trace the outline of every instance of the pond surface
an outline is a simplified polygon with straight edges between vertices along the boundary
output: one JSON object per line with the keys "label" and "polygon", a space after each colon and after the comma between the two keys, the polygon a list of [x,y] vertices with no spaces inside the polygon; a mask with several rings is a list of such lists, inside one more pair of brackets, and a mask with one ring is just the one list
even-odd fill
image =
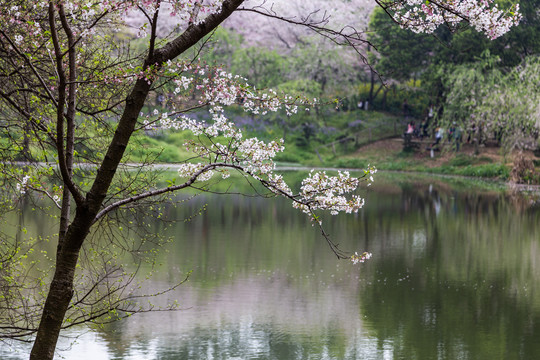
{"label": "pond surface", "polygon": [[[108,360],[113,359],[411,359],[537,359],[540,355],[540,206],[530,198],[496,191],[483,191],[459,180],[451,181],[402,178],[380,180],[366,192],[366,207],[357,215],[327,216],[324,220],[328,231],[343,249],[373,252],[373,259],[358,266],[337,260],[308,219],[284,201],[237,196],[199,195],[180,208],[167,208],[166,217],[185,219],[208,203],[208,209],[188,222],[180,222],[169,230],[174,239],[168,252],[162,255],[163,268],[146,287],[158,289],[180,280],[188,272],[193,270],[188,282],[160,301],[179,300],[183,311],[141,314],[98,330],[81,333],[78,341],[63,340],[61,355],[68,359]],[[0,359],[25,359],[25,349],[15,350],[0,344]],[[29,216],[25,218],[26,226],[41,220]],[[157,223],[152,231],[162,231]],[[35,223],[41,230],[48,226]]]}

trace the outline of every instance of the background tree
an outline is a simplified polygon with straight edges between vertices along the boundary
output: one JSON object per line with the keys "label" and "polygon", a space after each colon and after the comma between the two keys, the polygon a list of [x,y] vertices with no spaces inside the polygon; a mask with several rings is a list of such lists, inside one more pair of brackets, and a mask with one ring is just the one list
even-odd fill
{"label": "background tree", "polygon": [[502,75],[493,70],[490,75],[494,79],[483,84],[483,95],[479,103],[475,108],[472,115],[480,124],[484,124],[484,132],[493,136],[508,151],[515,149],[535,149],[538,145],[537,141],[540,129],[540,63],[538,57],[529,57],[524,64],[517,66],[506,74]]}
{"label": "background tree", "polygon": [[[470,64],[475,67],[474,63],[481,61],[482,54],[488,51],[493,56],[497,56],[500,60],[492,65],[505,72],[526,61],[527,57],[538,55],[540,51],[538,40],[540,36],[540,27],[539,14],[537,10],[540,3],[536,0],[520,2],[520,10],[522,17],[520,24],[515,30],[507,33],[492,41],[470,28],[460,28],[455,33],[444,27],[437,29],[434,34],[437,39],[428,69],[422,75],[422,88],[428,93],[435,103],[442,105],[445,101],[444,94],[450,91],[443,83],[444,71],[449,73],[453,65],[465,65]],[[508,2],[500,1],[499,6],[509,6]]]}
{"label": "background tree", "polygon": [[[370,78],[369,102],[373,105],[378,95],[382,90],[381,108],[387,110],[387,96],[388,92],[395,89],[395,84],[405,84],[411,80],[413,86],[429,66],[438,45],[434,37],[429,34],[419,34],[398,27],[382,8],[376,8],[372,13],[369,24],[369,34],[368,38],[373,47],[369,53],[369,60],[373,67]],[[408,96],[403,95],[400,102],[394,105],[400,111],[403,100]],[[416,104],[412,108],[420,114],[424,109]],[[379,86],[375,87],[378,82]]]}
{"label": "background tree", "polygon": [[499,70],[494,67],[499,60],[487,51],[483,55],[480,61],[470,64],[464,64],[455,66],[447,65],[439,69],[439,76],[442,80],[443,88],[448,90],[444,94],[445,101],[442,105],[442,114],[439,125],[448,130],[451,127],[460,127],[474,143],[478,153],[478,145],[485,140],[487,125],[483,119],[477,118],[476,112],[490,88],[496,83],[501,74]]}
{"label": "background tree", "polygon": [[373,56],[370,59],[376,71],[386,77],[400,81],[407,81],[412,78],[419,78],[420,73],[425,70],[430,63],[430,59],[433,55],[437,44],[436,40],[433,36],[426,34],[417,34],[397,26],[381,8],[376,8],[372,13],[369,25],[370,32],[368,38],[376,50],[376,55],[372,51]]}
{"label": "background tree", "polygon": [[500,58],[492,55],[487,50],[478,61],[472,64],[445,67],[440,70],[444,86],[447,91],[444,95],[446,102],[442,104],[443,110],[439,123],[444,127],[459,126],[474,140],[476,145],[488,139],[494,139],[507,151],[514,149],[535,148],[540,126],[538,119],[540,90],[538,86],[538,57],[529,57],[525,63],[516,67],[505,73],[500,70],[496,65],[500,62]]}

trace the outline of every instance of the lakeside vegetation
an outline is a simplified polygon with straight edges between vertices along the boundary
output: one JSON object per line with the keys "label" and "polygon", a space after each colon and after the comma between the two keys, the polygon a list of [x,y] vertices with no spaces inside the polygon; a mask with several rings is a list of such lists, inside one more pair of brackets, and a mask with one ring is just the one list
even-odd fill
{"label": "lakeside vegetation", "polygon": [[[482,147],[479,154],[475,155],[471,145],[466,144],[460,153],[453,151],[451,143],[447,142],[445,147],[431,158],[426,141],[421,144],[422,148],[404,149],[402,135],[404,124],[400,117],[383,112],[359,110],[339,111],[333,109],[325,113],[327,125],[332,128],[332,133],[325,133],[318,129],[307,135],[305,130],[289,131],[285,150],[276,157],[277,164],[284,166],[296,166],[362,169],[374,164],[379,170],[393,170],[417,172],[459,175],[473,177],[494,178],[506,181],[510,180],[515,154],[505,153],[504,149],[496,146]],[[175,131],[160,131],[153,133],[139,134],[128,150],[129,162],[147,162],[152,159],[162,163],[180,163],[190,156],[182,145],[190,139],[187,133]],[[269,121],[262,130],[247,130],[248,135],[267,140],[279,138],[283,129]],[[526,183],[537,183],[538,179],[533,177],[524,179]],[[533,164],[538,168],[540,161],[534,160]]]}

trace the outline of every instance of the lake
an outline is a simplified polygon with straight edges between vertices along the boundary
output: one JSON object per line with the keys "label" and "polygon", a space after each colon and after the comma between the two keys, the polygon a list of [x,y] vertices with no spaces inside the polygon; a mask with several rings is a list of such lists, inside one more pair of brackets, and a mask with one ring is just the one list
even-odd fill
{"label": "lake", "polygon": [[[372,252],[374,258],[358,266],[336,258],[306,216],[291,207],[290,201],[231,195],[223,196],[208,194],[199,195],[179,207],[167,206],[163,217],[170,219],[185,219],[166,229],[162,223],[153,224],[151,230],[171,236],[174,240],[159,257],[162,267],[144,289],[149,291],[162,289],[181,280],[191,270],[190,280],[155,303],[162,304],[178,299],[182,311],[141,314],[94,330],[79,329],[68,332],[79,335],[78,340],[62,339],[58,358],[103,360],[122,359],[413,359],[535,359],[540,357],[540,203],[534,195],[506,191],[497,186],[460,179],[381,174],[373,186],[362,192],[366,198],[366,208],[354,215],[324,216],[324,224],[334,240],[345,250]],[[37,233],[53,228],[53,221],[25,213],[22,217],[26,227]],[[0,359],[26,359],[26,348],[0,345]]]}

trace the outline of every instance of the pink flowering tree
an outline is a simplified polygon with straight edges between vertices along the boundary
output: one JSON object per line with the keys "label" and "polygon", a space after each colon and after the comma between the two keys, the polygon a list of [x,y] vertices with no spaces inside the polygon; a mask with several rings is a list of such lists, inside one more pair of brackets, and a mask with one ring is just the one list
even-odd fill
{"label": "pink flowering tree", "polygon": [[[0,150],[2,155],[1,172],[4,187],[12,189],[11,202],[38,197],[58,208],[58,235],[52,275],[39,278],[35,287],[28,285],[29,273],[6,265],[23,262],[28,254],[21,255],[20,244],[3,241],[1,251],[3,301],[0,305],[2,337],[34,341],[30,359],[53,359],[60,330],[79,324],[109,320],[136,312],[153,310],[135,305],[143,296],[130,291],[134,276],[117,264],[113,255],[97,269],[94,261],[109,244],[104,244],[103,228],[114,229],[122,211],[138,204],[166,201],[166,196],[190,187],[201,187],[214,177],[227,178],[231,172],[237,172],[259,183],[272,194],[290,199],[293,205],[311,218],[336,256],[358,264],[371,256],[367,253],[348,253],[338,248],[322,227],[320,211],[328,211],[332,214],[358,212],[365,200],[353,194],[363,180],[371,184],[375,168],[366,169],[359,179],[344,171],[332,176],[322,172],[311,172],[295,192],[275,169],[274,156],[283,150],[283,140],[265,142],[255,138],[248,138],[226,117],[224,109],[229,106],[240,106],[247,112],[258,114],[281,110],[292,116],[297,110],[315,105],[317,100],[292,97],[269,90],[260,91],[250,86],[248,81],[220,69],[207,67],[196,60],[207,38],[223,21],[239,12],[251,18],[260,17],[295,25],[326,37],[337,44],[349,46],[361,52],[365,40],[353,25],[334,28],[325,10],[292,17],[285,13],[278,13],[271,3],[236,0],[53,0],[0,0]],[[431,31],[442,22],[454,26],[467,22],[491,38],[499,36],[519,21],[518,6],[501,12],[490,0],[443,1],[434,2],[412,1],[377,1],[400,25],[418,31]],[[162,188],[154,186],[147,172],[128,170],[129,153],[125,151],[138,134],[156,128],[191,132],[185,146],[190,155],[180,167],[178,177]],[[130,26],[133,33],[144,41],[144,50],[138,53],[125,38]],[[166,108],[151,109],[156,90],[166,94]],[[206,122],[190,116],[190,110],[208,108]],[[165,17],[168,26],[164,31],[160,25]],[[129,23],[137,15],[145,21]],[[45,291],[40,286],[45,280],[49,285]]]}

